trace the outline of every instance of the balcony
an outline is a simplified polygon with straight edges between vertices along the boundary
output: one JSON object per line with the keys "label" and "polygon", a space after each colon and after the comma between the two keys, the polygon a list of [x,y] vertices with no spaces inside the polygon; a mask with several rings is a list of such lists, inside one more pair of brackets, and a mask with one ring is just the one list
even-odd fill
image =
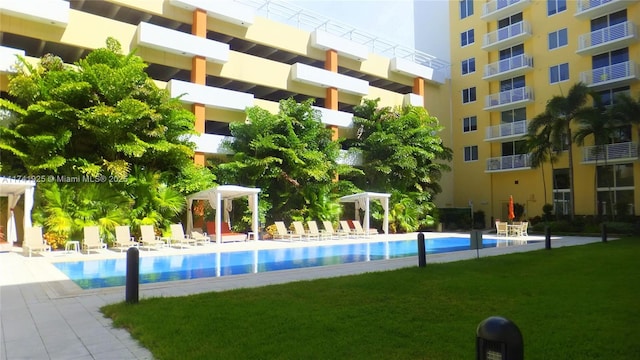
{"label": "balcony", "polygon": [[493,51],[508,47],[521,43],[526,39],[532,36],[531,25],[526,21],[522,21],[484,35],[482,49],[488,51]]}
{"label": "balcony", "polygon": [[589,87],[596,89],[601,89],[609,87],[617,87],[624,86],[636,81],[640,80],[640,72],[637,64],[631,61],[615,64],[608,66],[585,71],[580,74],[580,80]]}
{"label": "balcony", "polygon": [[627,21],[622,23],[610,26],[606,28],[580,35],[578,39],[578,50],[575,52],[580,55],[594,55],[626,47],[638,41],[638,37],[637,26],[631,22]]}
{"label": "balcony", "polygon": [[606,159],[607,163],[611,164],[635,161],[639,159],[638,154],[638,143],[630,142],[626,142],[624,143],[609,144],[603,147],[601,146],[593,146],[583,147],[583,151],[582,164],[593,164],[597,163],[603,165]]}
{"label": "balcony", "polygon": [[528,154],[519,154],[517,155],[503,156],[499,157],[495,157],[487,159],[486,164],[486,168],[485,172],[489,173],[510,171],[517,170],[527,170],[531,168],[530,155]]}
{"label": "balcony", "polygon": [[534,101],[533,90],[528,86],[526,87],[518,88],[494,94],[488,95],[485,99],[485,105],[484,110],[491,111],[504,111],[524,106],[526,104]]}
{"label": "balcony", "polygon": [[516,13],[520,12],[531,4],[531,0],[494,0],[488,2],[484,4],[482,12],[481,19],[485,21],[491,21],[500,19]]}
{"label": "balcony", "polygon": [[614,12],[624,9],[631,5],[636,1],[624,0],[577,0],[577,10],[574,16],[579,19],[583,20],[592,19]]}
{"label": "balcony", "polygon": [[486,65],[485,64],[483,80],[498,81],[522,75],[532,70],[533,70],[533,58],[525,54],[505,59]]}
{"label": "balcony", "polygon": [[506,123],[494,126],[486,127],[485,141],[489,142],[494,141],[504,141],[510,139],[523,137],[527,132],[527,128],[528,124],[526,120],[523,120],[510,123]]}

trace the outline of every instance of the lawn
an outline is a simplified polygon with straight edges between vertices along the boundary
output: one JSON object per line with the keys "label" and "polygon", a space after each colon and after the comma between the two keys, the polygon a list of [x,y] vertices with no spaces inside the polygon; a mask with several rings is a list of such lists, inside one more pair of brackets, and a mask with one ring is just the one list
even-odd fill
{"label": "lawn", "polygon": [[603,243],[514,254],[381,272],[173,298],[144,299],[137,304],[122,303],[106,306],[101,310],[119,326],[124,327],[159,359],[475,359],[476,328],[481,321],[490,316],[503,316],[513,321],[522,331],[526,359],[640,359],[640,266],[640,238],[627,238]]}

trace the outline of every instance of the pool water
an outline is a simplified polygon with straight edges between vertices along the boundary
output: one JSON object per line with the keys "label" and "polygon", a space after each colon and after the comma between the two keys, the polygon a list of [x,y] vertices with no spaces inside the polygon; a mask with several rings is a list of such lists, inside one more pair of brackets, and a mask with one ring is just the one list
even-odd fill
{"label": "pool water", "polygon": [[[417,240],[399,240],[352,244],[335,244],[293,248],[252,250],[246,251],[140,257],[140,284],[149,283],[243,274],[330,265],[379,260],[413,256],[417,256]],[[126,274],[126,258],[54,263],[54,265],[83,289],[124,286]],[[454,237],[425,239],[427,254],[470,250],[470,238]],[[484,238],[482,247],[495,247],[504,240]]]}

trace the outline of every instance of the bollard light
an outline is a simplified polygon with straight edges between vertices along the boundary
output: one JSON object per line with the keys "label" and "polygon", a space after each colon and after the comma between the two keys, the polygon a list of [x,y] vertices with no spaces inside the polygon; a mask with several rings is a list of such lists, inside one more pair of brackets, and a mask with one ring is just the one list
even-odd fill
{"label": "bollard light", "polygon": [[425,238],[424,234],[421,232],[417,234],[418,256],[418,263],[419,267],[426,267],[426,253]]}
{"label": "bollard light", "polygon": [[138,303],[139,293],[139,251],[137,247],[132,247],[127,250],[126,284],[125,291],[125,301],[128,303]]}
{"label": "bollard light", "polygon": [[524,357],[524,351],[522,335],[518,327],[511,321],[505,318],[497,316],[493,316],[484,320],[478,325],[476,333],[476,360],[522,360]]}

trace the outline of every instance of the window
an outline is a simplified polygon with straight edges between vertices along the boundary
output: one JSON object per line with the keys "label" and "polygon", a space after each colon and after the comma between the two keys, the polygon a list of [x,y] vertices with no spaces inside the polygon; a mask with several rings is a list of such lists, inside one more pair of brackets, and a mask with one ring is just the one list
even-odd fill
{"label": "window", "polygon": [[516,108],[516,109],[504,111],[501,114],[501,123],[503,124],[507,124],[526,120],[526,108]]}
{"label": "window", "polygon": [[603,166],[598,166],[597,170],[598,188],[598,214],[604,215],[613,213],[617,215],[622,215],[633,214],[634,192],[633,164],[623,164]]}
{"label": "window", "polygon": [[475,72],[475,58],[468,58],[470,59],[463,60],[462,63],[462,75]]}
{"label": "window", "polygon": [[562,64],[550,67],[549,71],[550,81],[551,84],[557,83],[563,81],[567,81],[569,78],[569,65],[568,63],[564,63]]}
{"label": "window", "polygon": [[562,12],[566,10],[566,0],[547,0],[547,8],[548,14],[549,16]]}
{"label": "window", "polygon": [[501,144],[502,156],[508,156],[525,154],[527,153],[526,140],[520,140],[518,141],[508,142],[504,142]]}
{"label": "window", "polygon": [[621,49],[593,56],[592,59],[592,79],[593,83],[605,82],[606,81],[626,76],[627,68],[627,63],[629,60],[629,53],[628,48]]}
{"label": "window", "polygon": [[461,46],[464,46],[469,45],[474,43],[474,29],[471,29],[461,33]]}
{"label": "window", "polygon": [[473,161],[477,161],[478,159],[478,146],[474,145],[475,146],[470,146],[464,147],[464,161],[466,162]]}
{"label": "window", "polygon": [[463,132],[467,132],[476,131],[477,129],[477,117],[475,116],[469,116],[471,117],[467,117],[463,118]]}
{"label": "window", "polygon": [[549,50],[568,45],[568,35],[567,30],[565,27],[564,29],[558,30],[559,31],[549,33],[548,38],[548,46]]}
{"label": "window", "polygon": [[569,207],[570,199],[569,172],[568,168],[563,169],[555,169],[553,175],[554,178],[553,185],[554,186],[553,193],[555,215],[568,215],[570,212],[570,205]]}
{"label": "window", "polygon": [[604,106],[608,106],[612,105],[616,103],[616,98],[620,95],[624,94],[628,96],[631,95],[629,86],[625,86],[619,88],[609,89],[598,92],[599,96],[600,96],[600,100]]}
{"label": "window", "polygon": [[628,35],[626,29],[625,24],[627,21],[627,9],[610,14],[591,20],[591,46],[596,45],[615,40]]}
{"label": "window", "polygon": [[473,0],[461,0],[459,1],[460,11],[460,19],[463,19],[469,16],[473,15],[474,10],[473,7]]}
{"label": "window", "polygon": [[463,89],[462,94],[462,101],[463,103],[467,103],[476,101],[476,87],[472,87],[467,89]]}
{"label": "window", "polygon": [[524,76],[519,76],[510,79],[502,80],[500,83],[500,91],[502,92],[511,90],[525,87],[526,85]]}

